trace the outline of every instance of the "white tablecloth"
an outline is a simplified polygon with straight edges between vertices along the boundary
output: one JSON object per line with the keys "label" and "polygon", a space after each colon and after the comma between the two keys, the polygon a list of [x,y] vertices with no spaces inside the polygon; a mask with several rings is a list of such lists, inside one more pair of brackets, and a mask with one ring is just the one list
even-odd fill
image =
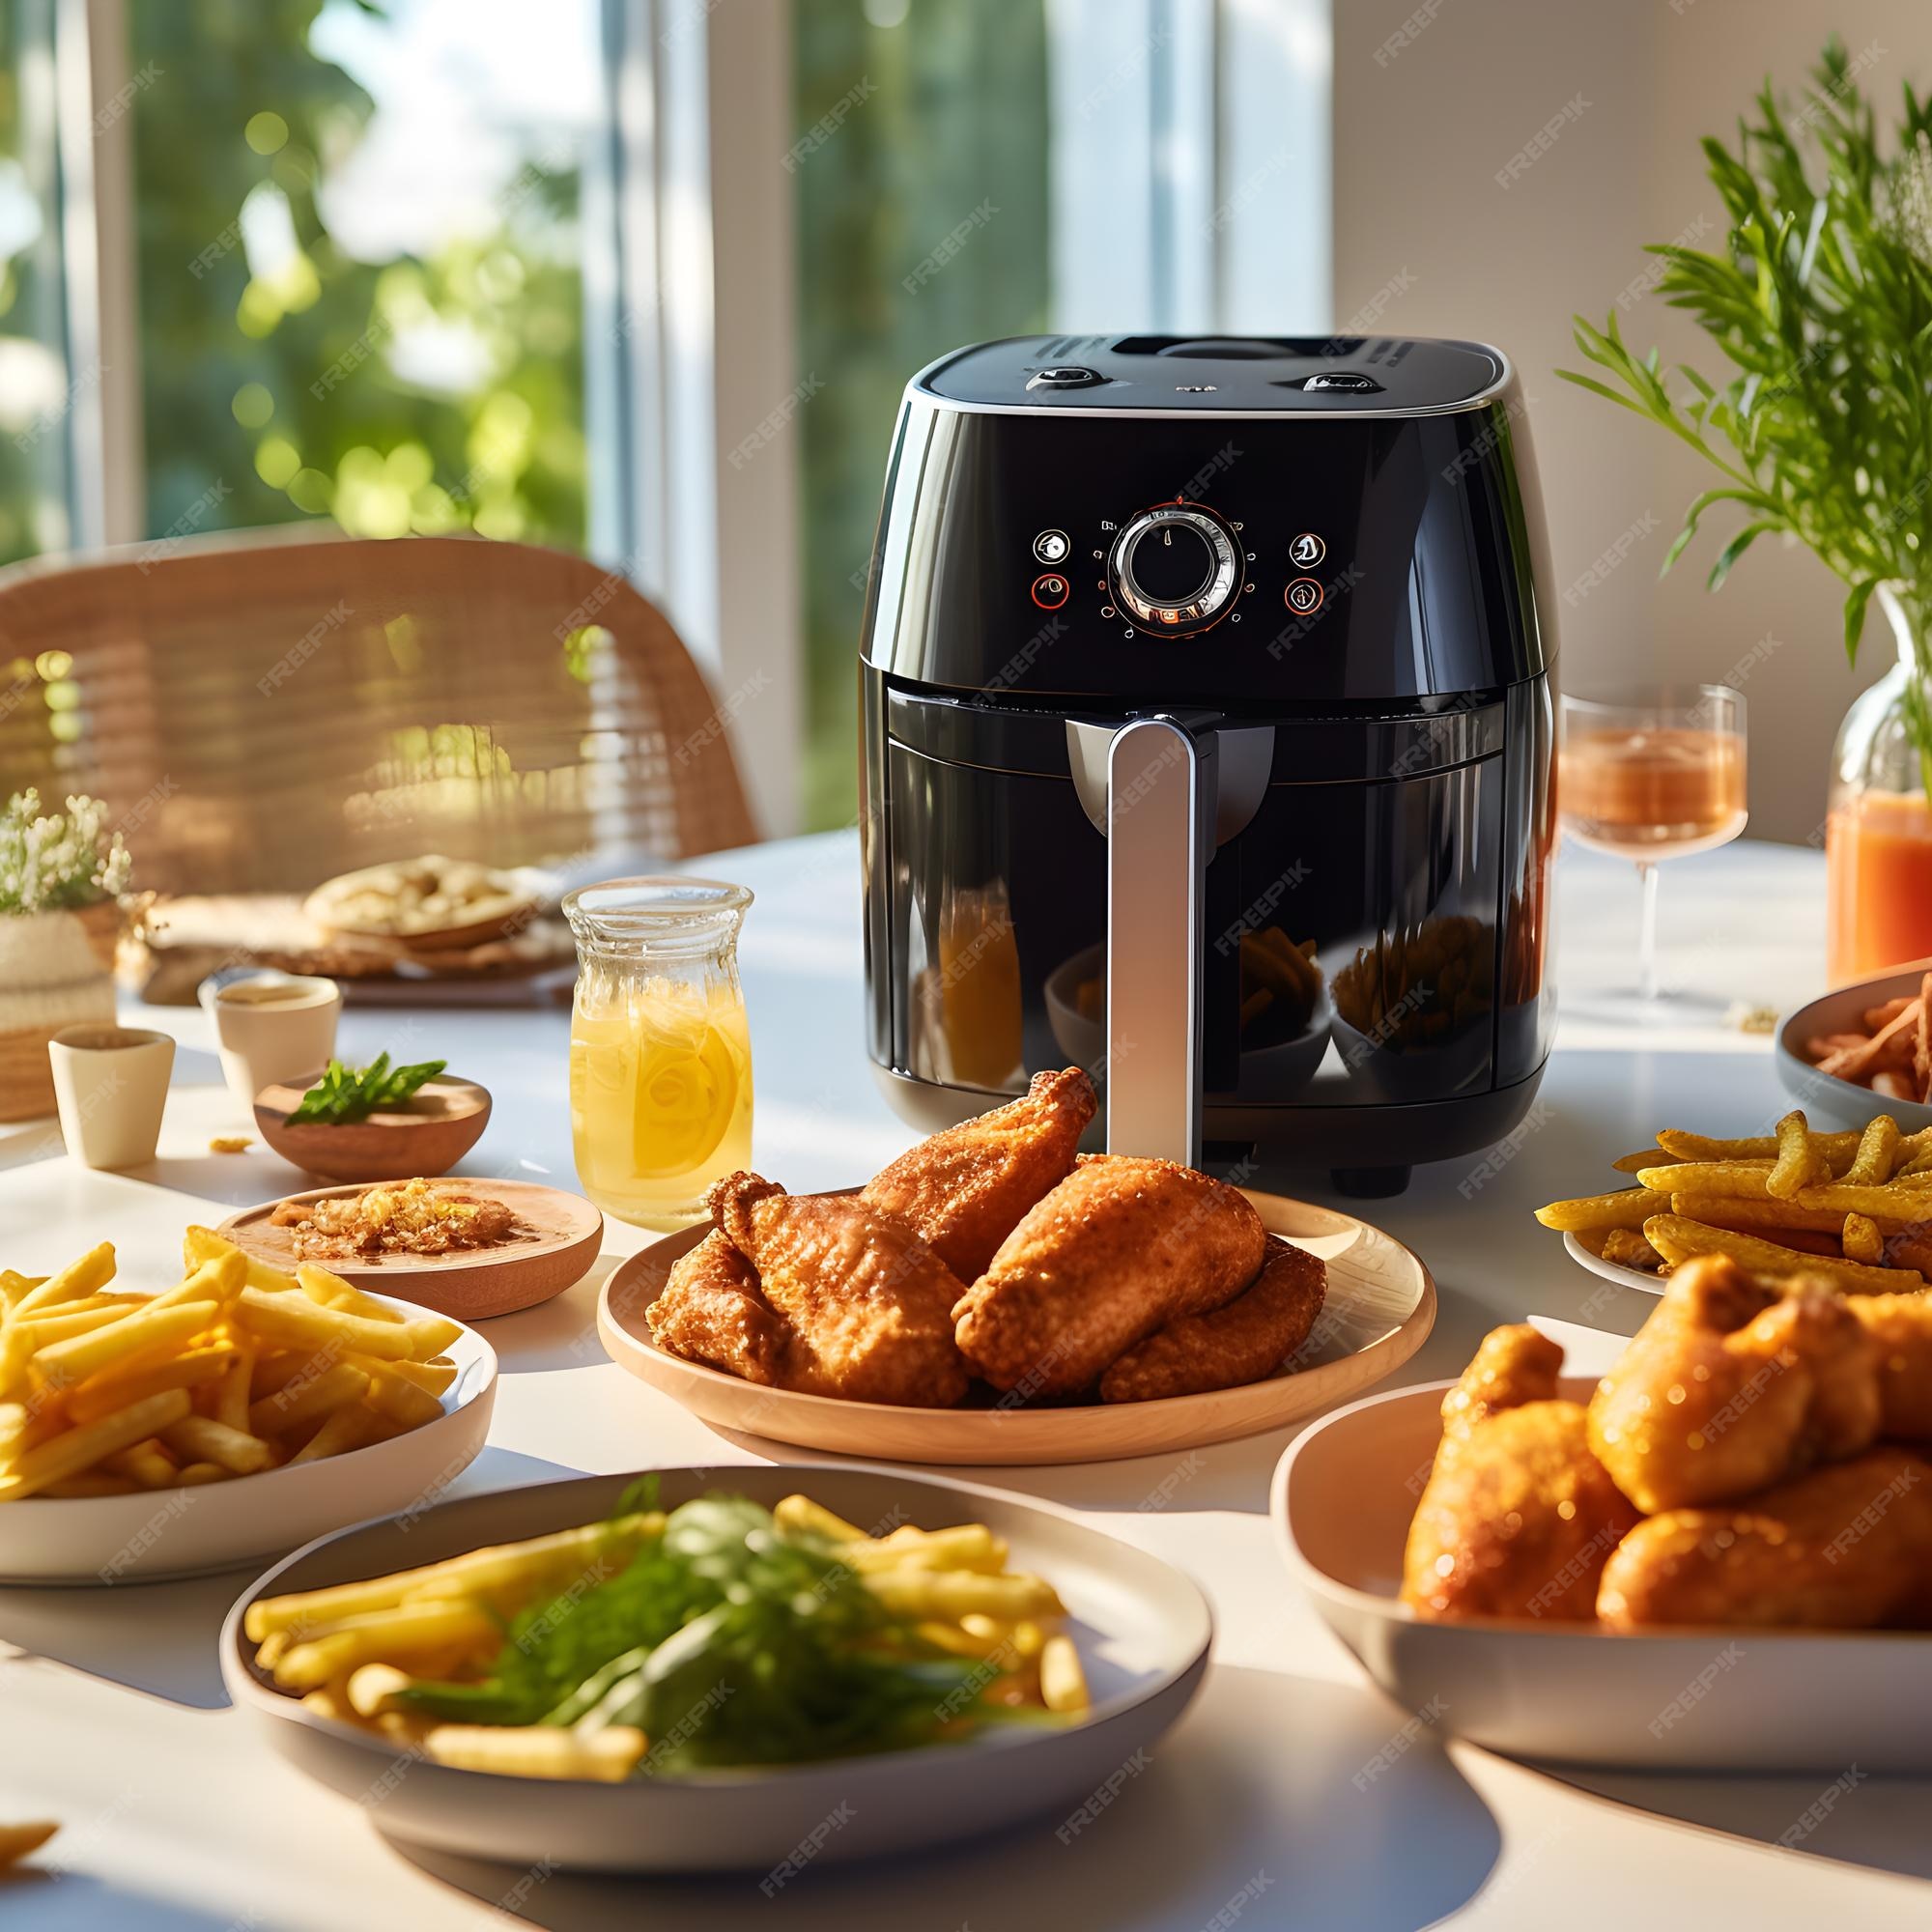
{"label": "white tablecloth", "polygon": [[[498,1900],[549,1926],[992,1928],[1202,1928],[1226,1909],[1240,1927],[1535,1927],[1906,1925],[1932,1921],[1932,1784],[1872,1777],[1853,1782],[1796,1851],[1778,1844],[1833,1779],[1557,1776],[1424,1733],[1387,1774],[1353,1779],[1404,1723],[1288,1583],[1264,1513],[1283,1434],[1175,1459],[958,1474],[1051,1498],[1188,1570],[1214,1602],[1216,1661],[1193,1712],[1094,1828],[1064,1846],[1046,1824],[937,1857],[861,1869],[814,1868],[773,1906],[748,1878],[639,1883],[538,1876],[392,1848],[358,1808],[309,1784],[269,1752],[222,1697],[214,1657],[217,1624],[241,1578],[101,1591],[0,1591],[0,1818],[51,1815],[66,1825],[34,1877],[0,1886],[0,1924],[56,1928],[441,1928],[501,1922]],[[1629,1333],[1651,1302],[1580,1272],[1527,1211],[1546,1197],[1602,1186],[1607,1161],[1665,1123],[1761,1131],[1782,1109],[1767,1040],[1723,1022],[1731,1001],[1789,1008],[1822,986],[1823,870],[1816,853],[1747,843],[1666,868],[1662,924],[1666,977],[1704,996],[1702,1017],[1676,1027],[1633,1022],[1635,884],[1628,869],[1569,850],[1560,865],[1560,1043],[1528,1126],[1488,1176],[1473,1159],[1419,1171],[1409,1193],[1367,1210],[1425,1257],[1442,1293],[1435,1335],[1404,1375],[1418,1381],[1456,1374],[1487,1327],[1534,1312]],[[913,1138],[877,1097],[863,1048],[857,856],[847,835],[726,854],[702,867],[756,889],[743,952],[757,1069],[756,1162],[797,1190],[851,1181]],[[45,1125],[0,1130],[0,1265],[48,1266],[110,1231],[134,1269],[165,1270],[194,1198],[238,1206],[282,1191],[294,1178],[271,1154],[210,1155],[208,1136],[234,1128],[202,1014],[145,1013],[182,1040],[160,1159],[131,1180],[74,1170]],[[640,1466],[811,1457],[713,1433],[604,1360],[590,1328],[596,1289],[611,1261],[645,1238],[617,1227],[595,1275],[551,1305],[490,1325],[505,1366],[492,1441],[464,1489]],[[342,1046],[357,1057],[399,1045],[484,1080],[497,1096],[492,1126],[464,1170],[571,1182],[563,1013],[350,1010]],[[1325,1176],[1267,1173],[1261,1183],[1328,1200]]]}

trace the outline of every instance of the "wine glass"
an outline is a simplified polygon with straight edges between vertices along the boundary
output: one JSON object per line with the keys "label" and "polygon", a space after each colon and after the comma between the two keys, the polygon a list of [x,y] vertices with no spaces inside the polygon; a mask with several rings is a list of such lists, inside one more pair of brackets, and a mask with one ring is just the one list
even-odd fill
{"label": "wine glass", "polygon": [[1715,848],[1736,838],[1747,823],[1746,699],[1728,686],[1659,684],[1562,696],[1557,795],[1560,824],[1579,844],[1634,862],[1639,876],[1638,994],[1648,1006],[1661,1002],[1657,965],[1657,867],[1661,862]]}

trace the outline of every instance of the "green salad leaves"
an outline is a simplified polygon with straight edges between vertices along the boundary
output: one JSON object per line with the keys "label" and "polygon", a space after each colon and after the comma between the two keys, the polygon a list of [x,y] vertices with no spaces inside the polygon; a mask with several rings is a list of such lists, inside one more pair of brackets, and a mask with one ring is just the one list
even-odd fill
{"label": "green salad leaves", "polygon": [[442,1072],[448,1063],[439,1060],[391,1068],[386,1051],[368,1066],[357,1073],[332,1058],[320,1082],[305,1093],[298,1106],[287,1116],[289,1125],[309,1122],[343,1124],[362,1122],[380,1108],[398,1106],[409,1099],[427,1082]]}
{"label": "green salad leaves", "polygon": [[781,1528],[766,1509],[741,1496],[720,1494],[684,1503],[628,1560],[596,1559],[573,1587],[510,1621],[494,1675],[480,1684],[415,1684],[398,1702],[455,1723],[639,1726],[651,1741],[639,1775],[672,1775],[719,1767],[781,1764],[911,1747],[964,1735],[991,1721],[1062,1721],[1045,1713],[987,1702],[981,1694],[996,1674],[986,1664],[942,1652],[886,1608],[827,1542]]}

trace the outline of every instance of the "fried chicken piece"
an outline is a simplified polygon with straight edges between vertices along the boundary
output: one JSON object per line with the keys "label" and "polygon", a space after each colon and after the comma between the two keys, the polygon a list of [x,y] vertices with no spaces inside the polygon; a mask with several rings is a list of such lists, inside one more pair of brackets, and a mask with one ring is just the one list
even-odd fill
{"label": "fried chicken piece", "polygon": [[1561,1346],[1525,1322],[1499,1327],[1485,1337],[1458,1383],[1445,1397],[1441,1408],[1445,1439],[1466,1439],[1473,1428],[1492,1413],[1557,1398],[1564,1350]]}
{"label": "fried chicken piece", "polygon": [[1207,1313],[1232,1299],[1255,1278],[1265,1253],[1266,1236],[1258,1212],[1238,1190],[1193,1169],[1159,1159],[1122,1156],[1079,1165],[1026,1214],[954,1309],[959,1346],[978,1372],[1002,1390],[1063,1395],[1088,1389],[1123,1351],[1178,1317]]}
{"label": "fried chicken piece", "polygon": [[1265,1378],[1308,1338],[1325,1298],[1326,1265],[1317,1257],[1270,1236],[1265,1260],[1254,1281],[1221,1308],[1203,1315],[1179,1317],[1121,1355],[1100,1378],[1100,1392],[1103,1402],[1146,1401],[1235,1387]]}
{"label": "fried chicken piece", "polygon": [[971,1282],[982,1273],[1022,1216],[1072,1169],[1079,1138],[1094,1117],[1098,1103],[1086,1073],[1072,1067],[1035,1074],[1026,1096],[925,1139],[882,1170],[863,1190],[864,1201],[902,1216],[923,1236],[961,1282]]}
{"label": "fried chicken piece", "polygon": [[1876,1347],[1843,1296],[1824,1282],[1798,1276],[1785,1282],[1753,1277],[1728,1257],[1707,1256],[1690,1261],[1669,1278],[1659,1305],[1600,1386],[1589,1406],[1591,1448],[1624,1492],[1645,1514],[1739,1498],[1811,1466],[1858,1453],[1874,1441],[1880,1419]]}
{"label": "fried chicken piece", "polygon": [[1597,1612],[1612,1630],[1624,1632],[1678,1624],[1819,1628],[1928,1627],[1932,1618],[1932,1464],[1910,1451],[1881,1447],[1772,1488],[1730,1507],[1672,1510],[1641,1524],[1627,1537],[1604,1569]]}
{"label": "fried chicken piece", "polygon": [[942,1261],[907,1223],[852,1196],[790,1196],[779,1185],[751,1174],[735,1173],[714,1183],[707,1200],[718,1228],[755,1268],[765,1299],[795,1330],[824,1392],[853,1400],[921,1406],[946,1406],[959,1402],[966,1392],[967,1372],[953,1339],[951,1307],[965,1291]]}
{"label": "fried chicken piece", "polygon": [[1847,1305],[1875,1344],[1877,1382],[1881,1412],[1878,1435],[1886,1441],[1932,1441],[1932,1289],[1904,1293],[1847,1296]]}
{"label": "fried chicken piece", "polygon": [[1493,1330],[1442,1406],[1444,1433],[1406,1540],[1402,1597],[1426,1618],[1447,1620],[1488,1615],[1582,1621],[1594,1616],[1599,1576],[1611,1552],[1638,1521],[1637,1514],[1590,1452],[1584,1407],[1555,1395],[1562,1350],[1525,1323]]}
{"label": "fried chicken piece", "polygon": [[645,1321],[654,1342],[667,1351],[768,1387],[798,1387],[804,1385],[792,1370],[798,1337],[764,1298],[755,1270],[725,1236],[715,1230],[674,1264],[657,1299],[645,1311]]}

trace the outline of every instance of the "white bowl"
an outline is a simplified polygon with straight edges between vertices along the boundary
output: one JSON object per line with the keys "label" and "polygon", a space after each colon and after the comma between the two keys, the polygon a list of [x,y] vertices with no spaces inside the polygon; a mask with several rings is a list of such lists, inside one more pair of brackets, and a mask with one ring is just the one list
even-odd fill
{"label": "white bowl", "polygon": [[1818,1035],[1861,1031],[1862,1011],[1897,997],[1918,995],[1925,973],[1923,965],[1839,988],[1796,1010],[1782,1021],[1776,1034],[1776,1062],[1779,1082],[1804,1111],[1811,1125],[1860,1130],[1879,1114],[1889,1114],[1906,1133],[1932,1126],[1932,1105],[1890,1098],[1855,1083],[1820,1072],[1804,1055],[1804,1041]]}
{"label": "white bowl", "polygon": [[[441,1398],[443,1416],[401,1435],[337,1456],[203,1486],[147,1491],[130,1495],[67,1499],[31,1496],[0,1508],[0,1584],[82,1585],[148,1582],[208,1574],[250,1564],[378,1512],[413,1510],[433,1498],[471,1463],[484,1445],[494,1406],[498,1361],[488,1342],[466,1327],[447,1350],[459,1372]],[[408,1316],[423,1313],[416,1304],[375,1296]]]}
{"label": "white bowl", "polygon": [[1013,1566],[1046,1576],[1065,1602],[1094,1701],[1088,1720],[1063,1728],[1000,1730],[963,1744],[783,1768],[724,1771],[614,1784],[536,1779],[455,1769],[414,1756],[363,1730],[315,1716],[256,1672],[242,1622],[257,1598],[348,1581],[442,1559],[486,1544],[527,1538],[605,1518],[636,1475],[600,1475],[446,1501],[409,1523],[374,1522],[321,1540],[279,1564],[242,1596],[228,1616],[219,1644],[224,1680],[236,1705],[264,1726],[272,1747],[321,1783],[362,1804],[385,1834],[432,1850],[534,1867],[620,1872],[740,1869],[773,1875],[805,1845],[817,1864],[916,1851],[1039,1815],[1065,1820],[1164,1734],[1195,1694],[1213,1634],[1209,1608],[1196,1585],[1170,1565],[1031,1500],[857,1463],[841,1467],[767,1465],[660,1471],[665,1508],[717,1490],[741,1492],[767,1506],[799,1490],[861,1524],[901,1517],[925,1528],[980,1520],[1010,1543]]}
{"label": "white bowl", "polygon": [[[1609,1261],[1589,1247],[1576,1232],[1565,1232],[1563,1238],[1566,1252],[1585,1269],[1605,1280],[1655,1296],[1662,1295],[1665,1283],[1664,1276]],[[1667,1211],[1667,1208],[1660,1208],[1659,1212]]]}
{"label": "white bowl", "polygon": [[[1270,1514],[1288,1566],[1321,1616],[1382,1689],[1425,1724],[1504,1753],[1551,1761],[1656,1771],[1805,1771],[1835,1777],[1849,1762],[1879,1772],[1932,1774],[1932,1736],[1922,1718],[1932,1700],[1932,1634],[1696,1627],[1656,1634],[1612,1634],[1589,1625],[1498,1618],[1441,1623],[1421,1619],[1398,1598],[1406,1531],[1438,1439],[1445,1381],[1360,1401],[1314,1424],[1287,1451],[1275,1471]],[[1562,1394],[1587,1401],[1594,1378],[1565,1378]]]}

